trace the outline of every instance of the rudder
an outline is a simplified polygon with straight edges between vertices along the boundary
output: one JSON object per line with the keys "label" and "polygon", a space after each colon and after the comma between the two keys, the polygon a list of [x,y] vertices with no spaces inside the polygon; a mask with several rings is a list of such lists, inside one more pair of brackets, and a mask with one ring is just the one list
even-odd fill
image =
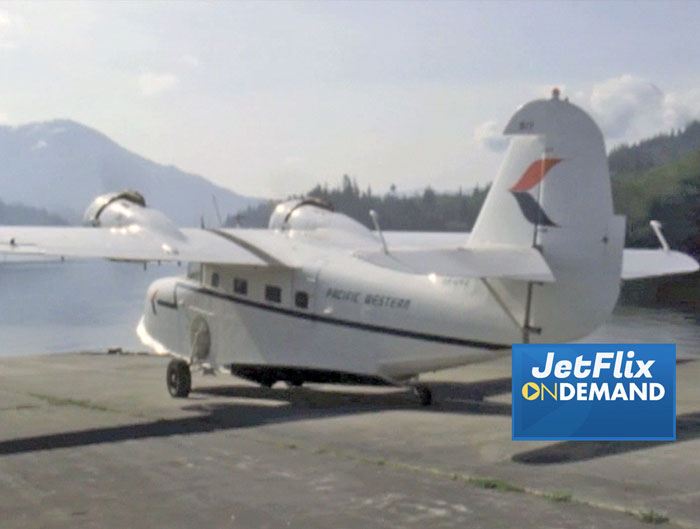
{"label": "rudder", "polygon": [[[521,107],[509,121],[504,133],[512,138],[504,162],[484,204],[469,239],[469,245],[478,246],[496,244],[537,247],[542,253],[554,274],[557,282],[549,285],[536,285],[532,288],[527,326],[542,329],[539,335],[532,336],[533,341],[547,341],[572,339],[586,334],[599,325],[610,313],[616,302],[619,291],[621,260],[624,241],[624,218],[613,216],[611,188],[603,137],[597,125],[583,110],[567,101],[560,100],[556,92],[552,99],[534,101]],[[502,282],[511,299],[517,299],[525,306],[522,285]]]}

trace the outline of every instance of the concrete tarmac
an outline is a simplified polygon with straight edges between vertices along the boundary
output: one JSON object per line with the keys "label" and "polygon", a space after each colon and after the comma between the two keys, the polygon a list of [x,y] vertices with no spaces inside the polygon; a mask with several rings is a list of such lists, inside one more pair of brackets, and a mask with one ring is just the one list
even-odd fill
{"label": "concrete tarmac", "polygon": [[142,355],[70,354],[0,360],[0,527],[268,528],[541,527],[547,528],[644,527],[646,521],[682,527],[700,527],[700,361],[679,362],[677,381],[678,441],[666,443],[616,442],[511,442],[510,357],[425,376],[433,389],[435,405],[422,409],[411,393],[401,389],[313,385],[290,389],[281,383],[268,390],[230,376],[194,376],[194,391],[188,400],[172,399],[164,388],[167,358]]}

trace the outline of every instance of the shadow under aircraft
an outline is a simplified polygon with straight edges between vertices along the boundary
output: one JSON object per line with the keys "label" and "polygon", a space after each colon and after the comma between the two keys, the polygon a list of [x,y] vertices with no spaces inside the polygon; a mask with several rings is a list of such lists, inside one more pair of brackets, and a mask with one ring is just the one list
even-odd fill
{"label": "shadow under aircraft", "polygon": [[[198,412],[198,415],[174,419],[164,419],[19,438],[0,441],[0,456],[132,440],[177,436],[253,427],[261,425],[383,411],[416,409],[417,405],[410,391],[393,389],[380,393],[363,393],[339,390],[325,391],[309,388],[266,388],[244,385],[203,387],[193,392],[192,400],[214,397],[235,399],[235,402],[191,403],[182,407],[183,411]],[[418,408],[424,413],[452,413],[510,415],[512,407],[508,404],[484,401],[484,397],[510,391],[510,377],[469,383],[447,382],[431,382],[431,387],[440,400],[433,408]],[[277,401],[283,405],[270,406],[268,401]]]}
{"label": "shadow under aircraft", "polygon": [[[419,407],[409,391],[392,389],[376,393],[363,393],[335,388],[327,391],[311,387],[293,388],[264,388],[247,385],[229,385],[202,387],[193,392],[192,398],[195,402],[182,407],[182,411],[197,412],[194,416],[172,419],[164,419],[4,440],[0,442],[0,456],[90,445],[241,429],[263,425],[387,411],[420,409],[421,413],[438,413],[510,416],[511,404],[483,400],[491,396],[509,393],[511,389],[511,377],[503,377],[469,383],[446,381],[431,382],[430,386],[438,401],[431,408]],[[533,465],[571,463],[660,446],[669,443],[664,441],[567,441],[551,444],[537,449],[517,453],[510,458],[517,463]],[[700,438],[700,411],[677,416],[677,443]],[[206,402],[208,397],[234,400],[234,402]],[[270,400],[282,404],[269,406]]]}

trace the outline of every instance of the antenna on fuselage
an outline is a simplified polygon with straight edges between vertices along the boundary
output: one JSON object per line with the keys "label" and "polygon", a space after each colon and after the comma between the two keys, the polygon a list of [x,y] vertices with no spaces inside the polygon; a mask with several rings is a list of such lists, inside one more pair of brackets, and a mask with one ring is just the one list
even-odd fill
{"label": "antenna on fuselage", "polygon": [[373,222],[375,229],[378,233],[382,244],[384,253],[387,255],[389,254],[388,248],[386,242],[379,224],[378,215],[375,210],[369,210],[369,214]]}

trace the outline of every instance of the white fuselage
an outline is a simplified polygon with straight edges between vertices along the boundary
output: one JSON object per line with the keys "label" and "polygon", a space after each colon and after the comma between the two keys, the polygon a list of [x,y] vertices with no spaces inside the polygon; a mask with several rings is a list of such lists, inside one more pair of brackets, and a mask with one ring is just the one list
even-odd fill
{"label": "white fuselage", "polygon": [[[613,214],[609,176],[602,134],[590,117],[572,104],[555,98],[530,102],[515,113],[505,131],[513,137],[499,174],[492,186],[471,234],[458,234],[449,242],[435,233],[428,238],[436,244],[413,260],[402,259],[401,243],[389,238],[387,253],[379,235],[316,199],[291,200],[277,205],[265,233],[241,230],[208,230],[259,258],[265,265],[203,265],[200,275],[189,280],[169,278],[151,286],[142,328],[165,349],[190,357],[204,319],[208,325],[208,361],[216,365],[239,364],[331,370],[401,379],[423,372],[476,361],[510,349],[511,344],[527,340],[543,343],[567,341],[584,336],[601,324],[611,313],[619,294],[625,229],[624,219]],[[521,250],[534,250],[548,274],[519,278],[511,268],[529,269]],[[501,247],[507,251],[499,257],[491,251],[486,267],[478,267],[479,253]],[[427,249],[417,241],[421,234],[407,233],[402,239],[405,245]],[[234,291],[236,279],[248,282],[244,293]],[[507,275],[496,272],[506,261],[511,269]],[[158,307],[157,300],[165,300],[173,308]],[[300,291],[309,304],[297,302]]]}
{"label": "white fuselage", "polygon": [[[522,332],[512,320],[513,315],[522,322],[527,286],[525,282],[494,280],[490,284],[512,313],[510,318],[481,280],[412,274],[376,265],[356,257],[348,248],[358,246],[358,237],[366,239],[366,246],[376,247],[379,243],[376,235],[359,226],[355,230],[315,230],[304,232],[278,231],[279,243],[302,264],[294,269],[271,266],[228,267],[223,265],[202,265],[194,268],[187,277],[161,279],[149,287],[141,328],[147,335],[146,342],[158,349],[190,357],[193,345],[193,321],[205,318],[211,338],[207,363],[221,366],[230,365],[279,366],[373,375],[391,380],[401,380],[419,373],[483,360],[508,351],[512,343],[521,341]],[[563,330],[568,335],[582,330]]]}

